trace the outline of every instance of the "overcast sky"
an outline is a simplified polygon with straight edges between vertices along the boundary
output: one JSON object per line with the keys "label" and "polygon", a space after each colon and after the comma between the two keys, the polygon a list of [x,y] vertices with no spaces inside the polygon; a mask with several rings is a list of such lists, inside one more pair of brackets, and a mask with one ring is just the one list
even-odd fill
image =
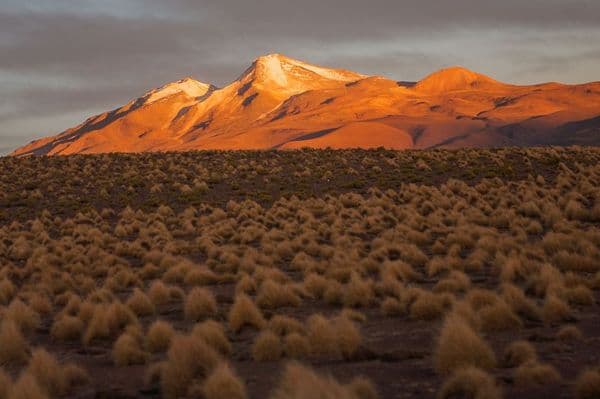
{"label": "overcast sky", "polygon": [[460,65],[511,83],[533,83],[552,80],[573,83],[600,80],[600,0],[594,0],[290,0],[0,0],[0,155],[37,137],[54,134],[79,123],[89,116],[121,105],[154,87],[188,76],[221,86],[236,78],[259,55],[276,52],[318,64],[339,67],[400,80],[417,80],[442,67]]}

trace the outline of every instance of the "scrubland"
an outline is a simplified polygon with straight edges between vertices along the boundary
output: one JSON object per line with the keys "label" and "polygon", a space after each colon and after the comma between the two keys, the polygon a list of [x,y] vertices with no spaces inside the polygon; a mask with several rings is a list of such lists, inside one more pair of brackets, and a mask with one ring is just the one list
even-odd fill
{"label": "scrubland", "polygon": [[272,399],[479,398],[599,398],[600,386],[600,149],[591,148],[514,149],[402,152],[379,150],[260,152],[213,152],[0,159],[0,398],[268,398]]}

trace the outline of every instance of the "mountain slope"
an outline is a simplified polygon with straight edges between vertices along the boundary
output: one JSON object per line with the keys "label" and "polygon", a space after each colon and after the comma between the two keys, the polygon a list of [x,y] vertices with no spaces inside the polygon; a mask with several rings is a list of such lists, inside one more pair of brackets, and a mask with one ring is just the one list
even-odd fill
{"label": "mountain slope", "polygon": [[31,155],[112,152],[169,151],[200,149],[247,149],[321,147],[345,148],[349,147],[428,148],[432,147],[565,145],[576,144],[600,145],[600,82],[572,86],[552,83],[529,86],[509,85],[460,67],[448,68],[434,73],[414,84],[367,76],[349,71],[320,67],[277,54],[260,57],[235,81],[221,89],[189,78],[168,84],[152,91],[118,109],[90,118],[80,125],[55,136],[35,141],[15,151],[12,155]]}

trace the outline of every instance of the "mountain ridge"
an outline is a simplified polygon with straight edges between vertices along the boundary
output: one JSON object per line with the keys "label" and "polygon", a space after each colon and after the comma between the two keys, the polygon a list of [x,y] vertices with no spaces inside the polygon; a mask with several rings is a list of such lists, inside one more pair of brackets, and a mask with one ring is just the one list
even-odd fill
{"label": "mountain ridge", "polygon": [[[577,85],[550,83],[527,86],[507,84],[462,67],[443,68],[412,84],[375,76],[370,76],[346,70],[317,66],[279,54],[269,54],[257,58],[237,79],[222,88],[187,77],[152,90],[121,107],[89,118],[81,124],[57,135],[37,140],[14,151],[12,155],[61,155],[81,153],[165,151],[182,151],[198,149],[249,149],[317,147],[347,148],[351,146],[367,148],[383,146],[395,149],[467,146],[600,144],[600,123],[593,119],[600,115],[600,82]],[[593,121],[581,124],[583,131],[576,130],[579,121]]]}

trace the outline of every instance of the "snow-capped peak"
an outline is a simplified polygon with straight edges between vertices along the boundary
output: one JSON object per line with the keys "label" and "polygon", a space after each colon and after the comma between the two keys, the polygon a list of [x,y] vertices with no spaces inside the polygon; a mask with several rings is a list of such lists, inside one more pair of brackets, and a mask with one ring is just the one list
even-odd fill
{"label": "snow-capped peak", "polygon": [[304,81],[311,81],[315,79],[336,81],[341,82],[349,82],[358,80],[367,77],[353,72],[337,69],[332,69],[309,64],[280,54],[275,53],[260,57],[254,62],[253,66],[250,70],[259,80],[269,81],[278,85],[284,87],[293,82]]}
{"label": "snow-capped peak", "polygon": [[196,98],[204,96],[215,89],[212,85],[201,82],[189,77],[177,81],[169,83],[159,88],[152,90],[143,97],[145,104],[149,104],[178,93],[185,93],[188,97]]}

